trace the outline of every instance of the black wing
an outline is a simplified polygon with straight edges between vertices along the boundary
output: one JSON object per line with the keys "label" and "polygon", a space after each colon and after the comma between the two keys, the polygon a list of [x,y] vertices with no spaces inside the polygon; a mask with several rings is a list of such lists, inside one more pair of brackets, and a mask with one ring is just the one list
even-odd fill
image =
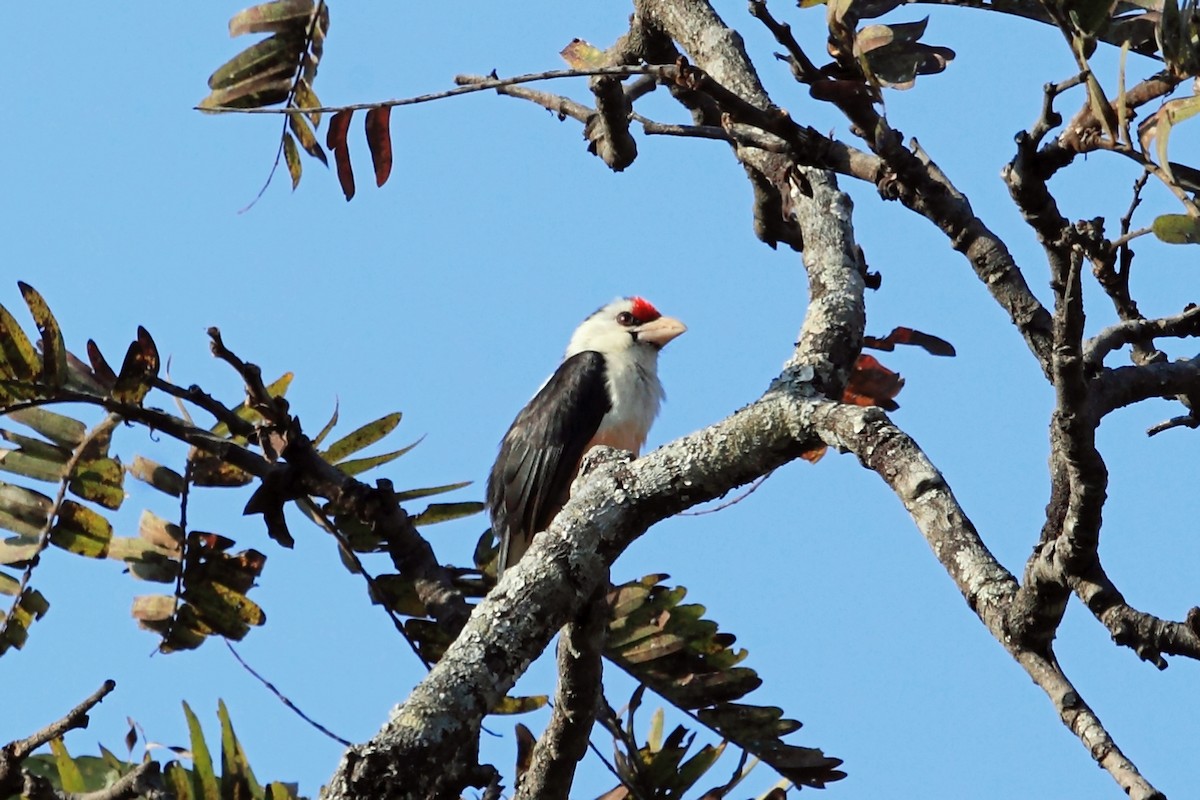
{"label": "black wing", "polygon": [[537,394],[517,416],[501,443],[499,454],[488,479],[487,496],[494,531],[501,539],[499,573],[516,563],[528,547],[534,535],[547,527],[568,498],[570,486],[585,450],[611,406],[606,385],[606,365],[603,355],[588,350],[566,359]]}

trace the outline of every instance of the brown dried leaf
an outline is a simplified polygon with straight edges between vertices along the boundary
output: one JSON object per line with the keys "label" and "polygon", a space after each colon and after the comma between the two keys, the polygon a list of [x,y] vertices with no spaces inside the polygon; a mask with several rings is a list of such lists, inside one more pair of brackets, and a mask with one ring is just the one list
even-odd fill
{"label": "brown dried leaf", "polygon": [[377,187],[382,187],[389,178],[393,163],[390,127],[391,106],[383,106],[370,109],[366,114],[365,125],[366,136],[372,159]]}

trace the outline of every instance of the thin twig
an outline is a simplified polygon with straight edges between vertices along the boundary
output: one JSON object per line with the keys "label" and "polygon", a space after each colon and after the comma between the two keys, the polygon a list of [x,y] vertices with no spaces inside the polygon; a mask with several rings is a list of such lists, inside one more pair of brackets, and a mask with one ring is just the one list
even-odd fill
{"label": "thin twig", "polygon": [[226,646],[235,659],[247,672],[261,683],[287,707],[303,720],[315,729],[346,747],[350,747],[352,742],[334,733],[323,725],[314,720],[297,706],[287,697],[271,682],[264,677],[247,663],[228,639],[224,639]]}
{"label": "thin twig", "polygon": [[[297,63],[292,82],[285,103],[285,107],[292,105],[304,74],[307,55],[312,44],[317,27],[325,8],[325,0],[319,0],[312,12],[306,31],[303,45],[300,51],[302,56]],[[284,118],[276,154],[267,178],[257,194],[248,204],[236,213],[240,214],[249,211],[262,197],[272,182],[284,153],[287,130],[290,123],[290,118]],[[309,114],[314,110],[305,109]]]}
{"label": "thin twig", "polygon": [[185,461],[183,480],[180,496],[180,520],[179,525],[181,533],[180,557],[173,596],[173,605],[167,630],[162,638],[163,644],[171,640],[174,633],[179,607],[182,600],[184,588],[184,577],[191,553],[188,543],[187,510],[194,469],[194,460],[188,457]]}
{"label": "thin twig", "polygon": [[773,470],[754,480],[745,491],[731,499],[711,508],[694,511],[689,511],[681,512],[676,516],[699,516],[716,513],[739,503],[747,498],[752,494],[773,474]]}
{"label": "thin twig", "polygon": [[300,498],[296,502],[316,524],[334,537],[342,550],[351,561],[356,569],[363,577],[373,597],[389,617],[394,627],[428,671],[433,665],[424,657],[416,643],[405,630],[397,612],[387,605],[385,592],[378,586],[376,578],[366,569],[358,555],[352,548],[348,539],[318,505],[307,498]]}
{"label": "thin twig", "polygon": [[574,69],[552,70],[504,78],[488,78],[483,81],[447,90],[412,97],[340,106],[326,106],[313,108],[240,108],[225,106],[194,108],[209,113],[236,114],[293,114],[332,113],[421,104],[461,95],[537,81],[596,76],[626,77],[640,75],[653,75],[661,79],[667,79],[674,73],[675,65],[626,65],[580,70]]}

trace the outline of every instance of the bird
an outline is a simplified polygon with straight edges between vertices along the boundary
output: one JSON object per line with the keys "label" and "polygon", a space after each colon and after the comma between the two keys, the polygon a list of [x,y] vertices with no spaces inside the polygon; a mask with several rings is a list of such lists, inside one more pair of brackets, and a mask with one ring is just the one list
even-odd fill
{"label": "bird", "polygon": [[565,504],[583,456],[594,446],[604,445],[638,454],[666,395],[657,374],[659,350],[688,329],[680,320],[660,314],[653,304],[639,296],[619,298],[595,311],[573,332],[559,367],[516,417],[500,443],[499,452],[488,478],[486,494],[494,534],[500,538],[497,578],[523,556],[536,534],[544,531]]}

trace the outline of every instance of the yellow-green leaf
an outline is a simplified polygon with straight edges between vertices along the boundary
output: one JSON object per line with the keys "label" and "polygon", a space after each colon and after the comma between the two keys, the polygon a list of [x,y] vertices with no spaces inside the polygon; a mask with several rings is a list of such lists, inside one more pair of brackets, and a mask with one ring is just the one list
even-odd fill
{"label": "yellow-green leaf", "polygon": [[60,736],[56,737],[49,742],[56,764],[60,785],[64,792],[77,793],[84,793],[87,788],[80,770],[69,754]]}
{"label": "yellow-green leaf", "polygon": [[65,501],[62,505],[50,534],[51,543],[70,552],[87,557],[103,557],[107,554],[108,544],[112,537],[112,528],[110,523],[98,513],[73,501]]}
{"label": "yellow-green leaf", "polygon": [[331,463],[336,463],[378,441],[395,429],[402,417],[401,412],[394,412],[361,427],[332,444],[328,449],[321,454],[324,459]]}
{"label": "yellow-green leaf", "polygon": [[302,176],[302,166],[295,140],[290,133],[284,132],[283,137],[283,142],[285,162],[290,176],[293,192],[298,186]]}
{"label": "yellow-green leaf", "polygon": [[43,297],[31,286],[23,282],[18,282],[19,288],[41,334],[43,355],[42,360],[41,382],[50,386],[58,387],[64,383],[67,375],[67,355],[60,328]]}
{"label": "yellow-green leaf", "polygon": [[206,742],[198,719],[185,700],[183,707],[189,731],[193,766],[193,779],[198,797],[204,800],[221,800],[218,781],[214,771],[212,757]]}
{"label": "yellow-green leaf", "polygon": [[295,68],[291,65],[285,64],[270,71],[252,76],[224,88],[213,90],[197,104],[197,108],[204,111],[225,107],[230,108],[254,108],[270,106],[285,101],[291,93]]}
{"label": "yellow-green leaf", "polygon": [[396,493],[395,498],[398,502],[404,502],[425,497],[450,492],[471,485],[472,481],[466,481],[439,486],[408,490]]}
{"label": "yellow-green leaf", "polygon": [[327,157],[316,136],[305,117],[300,114],[288,114],[289,125],[300,145],[309,155],[319,160],[328,167]]}
{"label": "yellow-green leaf", "polygon": [[492,709],[491,714],[509,715],[527,713],[545,707],[548,703],[548,695],[535,695],[533,696],[506,696]]}
{"label": "yellow-green leaf", "polygon": [[388,463],[405,454],[421,442],[419,440],[410,445],[392,452],[376,456],[342,461],[337,464],[338,469],[349,476],[355,476],[381,465]]}
{"label": "yellow-green leaf", "polygon": [[123,486],[124,471],[119,460],[114,458],[82,459],[77,465],[70,478],[69,487],[70,491],[77,496],[112,510],[119,509],[125,497]]}
{"label": "yellow-green leaf", "polygon": [[422,512],[413,518],[413,523],[418,526],[438,523],[458,519],[476,514],[484,510],[484,504],[480,502],[460,502],[456,503],[432,503]]}
{"label": "yellow-green leaf", "polygon": [[[302,78],[297,84],[293,99],[296,106],[303,109],[320,108],[322,104],[312,87],[308,79]],[[309,111],[307,115],[313,126],[319,128],[321,117],[321,111]]]}
{"label": "yellow-green leaf", "polygon": [[38,374],[40,366],[39,360],[32,344],[11,313],[2,305],[0,305],[0,377],[13,378],[23,381],[32,380]]}
{"label": "yellow-green leaf", "polygon": [[222,767],[221,784],[223,797],[241,797],[258,798],[263,796],[263,789],[256,779],[247,759],[244,749],[236,736],[224,700],[218,699],[218,717],[221,727],[222,752],[221,757]]}
{"label": "yellow-green leaf", "polygon": [[1152,231],[1159,240],[1171,244],[1195,244],[1200,243],[1200,219],[1184,214],[1167,214],[1157,217],[1152,224]]}

